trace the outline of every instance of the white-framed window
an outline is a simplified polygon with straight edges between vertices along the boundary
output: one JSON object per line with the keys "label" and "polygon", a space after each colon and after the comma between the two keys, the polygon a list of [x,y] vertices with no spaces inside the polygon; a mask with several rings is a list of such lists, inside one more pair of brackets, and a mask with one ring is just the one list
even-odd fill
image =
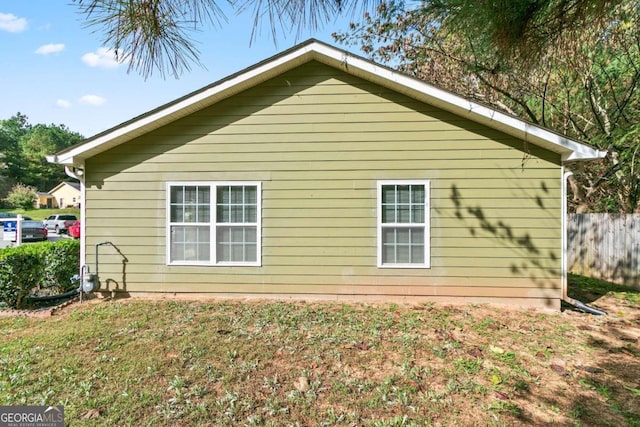
{"label": "white-framed window", "polygon": [[261,184],[257,182],[169,182],[166,189],[167,197],[167,265],[206,265],[225,266],[242,265],[257,266],[261,265]]}
{"label": "white-framed window", "polygon": [[377,190],[377,235],[378,267],[391,268],[430,268],[430,244],[429,211],[430,183],[427,179],[417,181],[378,181]]}

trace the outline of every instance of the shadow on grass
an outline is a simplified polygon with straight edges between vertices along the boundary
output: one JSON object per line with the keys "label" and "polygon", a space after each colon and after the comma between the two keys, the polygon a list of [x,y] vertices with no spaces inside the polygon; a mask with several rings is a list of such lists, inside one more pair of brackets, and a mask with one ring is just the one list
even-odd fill
{"label": "shadow on grass", "polygon": [[629,287],[593,278],[572,274],[568,274],[568,290],[569,296],[588,304],[594,302],[611,293],[626,293],[625,298],[631,302],[635,302],[640,304],[640,291],[636,289]]}

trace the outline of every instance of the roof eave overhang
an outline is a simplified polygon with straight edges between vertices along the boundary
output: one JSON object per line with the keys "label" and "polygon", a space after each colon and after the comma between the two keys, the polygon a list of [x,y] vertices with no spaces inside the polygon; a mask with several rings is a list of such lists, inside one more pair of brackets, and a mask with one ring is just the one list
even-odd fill
{"label": "roof eave overhang", "polygon": [[559,154],[563,162],[603,158],[607,153],[551,131],[459,96],[388,68],[317,41],[311,40],[213,84],[88,139],[84,143],[47,158],[49,162],[75,166],[82,165],[85,159],[93,156],[209,106],[312,60],[316,60],[356,76],[468,119],[485,125]]}
{"label": "roof eave overhang", "polygon": [[313,43],[287,52],[271,60],[264,61],[248,69],[230,76],[222,80],[170,103],[149,112],[86,140],[81,144],[60,153],[46,157],[48,162],[66,165],[80,165],[84,160],[102,152],[182,118],[261,83],[311,60],[315,56]]}
{"label": "roof eave overhang", "polygon": [[[450,92],[409,76],[371,62],[365,59],[339,51],[340,55],[332,55],[328,52],[317,60],[334,66],[338,66],[352,74],[457,115],[487,126],[554,152],[560,154],[562,161],[571,161],[596,159],[605,157],[607,153],[561,135],[543,127],[527,122],[484,105],[469,100]],[[321,45],[330,50],[336,50],[328,46]]]}

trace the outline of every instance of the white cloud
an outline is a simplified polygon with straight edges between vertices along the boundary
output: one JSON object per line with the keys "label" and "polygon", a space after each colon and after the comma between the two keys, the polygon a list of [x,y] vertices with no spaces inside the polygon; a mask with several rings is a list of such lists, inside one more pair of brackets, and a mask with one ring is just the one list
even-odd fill
{"label": "white cloud", "polygon": [[117,61],[115,51],[102,47],[93,52],[87,53],[82,56],[82,62],[91,67],[110,68],[116,68],[121,64]]}
{"label": "white cloud", "polygon": [[0,13],[0,29],[9,32],[21,32],[27,28],[27,20],[24,18],[19,18],[12,14],[8,14]]}
{"label": "white cloud", "polygon": [[106,99],[97,95],[88,94],[90,95],[85,95],[80,98],[79,102],[86,105],[99,106],[100,106],[106,103]]}
{"label": "white cloud", "polygon": [[60,107],[61,108],[70,108],[71,106],[71,102],[67,100],[63,99],[58,99],[56,102],[56,106]]}
{"label": "white cloud", "polygon": [[65,45],[60,43],[56,44],[47,44],[39,47],[35,52],[37,54],[46,55],[63,51],[65,49]]}

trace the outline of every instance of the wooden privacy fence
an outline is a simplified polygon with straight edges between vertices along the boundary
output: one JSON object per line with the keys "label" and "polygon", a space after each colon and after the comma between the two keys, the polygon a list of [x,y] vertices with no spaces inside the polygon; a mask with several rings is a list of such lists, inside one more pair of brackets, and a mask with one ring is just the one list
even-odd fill
{"label": "wooden privacy fence", "polygon": [[567,225],[568,241],[567,266],[570,273],[606,280],[640,289],[640,214],[570,214]]}

